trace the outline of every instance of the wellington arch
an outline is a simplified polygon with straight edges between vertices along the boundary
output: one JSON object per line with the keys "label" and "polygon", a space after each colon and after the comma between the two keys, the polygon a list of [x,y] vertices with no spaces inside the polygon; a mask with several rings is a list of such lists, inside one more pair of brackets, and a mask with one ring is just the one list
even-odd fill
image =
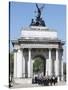
{"label": "wellington arch", "polygon": [[38,11],[39,16],[38,14],[34,23],[33,18],[30,25],[28,28],[24,28],[22,29],[20,38],[19,38],[16,40],[12,40],[13,49],[14,55],[14,73],[13,77],[15,82],[18,83],[32,83],[33,73],[33,59],[36,57],[40,57],[45,58],[42,60],[46,61],[44,63],[44,68],[45,66],[43,73],[44,76],[48,76],[50,77],[54,75],[57,77],[58,81],[58,82],[62,80],[62,82],[64,77],[63,76],[63,50],[64,52],[63,48],[64,42],[59,39],[58,36],[57,32],[54,30],[53,30],[46,26],[44,20],[43,21],[40,14]]}

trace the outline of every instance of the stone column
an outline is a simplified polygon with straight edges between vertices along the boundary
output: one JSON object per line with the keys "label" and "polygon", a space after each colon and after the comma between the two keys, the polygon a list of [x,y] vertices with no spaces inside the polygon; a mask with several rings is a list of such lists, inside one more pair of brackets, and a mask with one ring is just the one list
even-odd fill
{"label": "stone column", "polygon": [[58,49],[56,49],[56,55],[55,66],[55,75],[57,78],[59,82],[59,58],[58,53]]}
{"label": "stone column", "polygon": [[14,50],[14,78],[18,77],[17,76],[17,50]]}
{"label": "stone column", "polygon": [[51,53],[51,49],[49,49],[49,58],[48,65],[49,63],[48,67],[49,65],[48,70],[48,75],[51,76],[52,76],[52,64]]}
{"label": "stone column", "polygon": [[25,61],[23,49],[22,50],[22,77],[25,77]]}
{"label": "stone column", "polygon": [[19,49],[17,53],[17,78],[22,78],[22,50]]}
{"label": "stone column", "polygon": [[28,76],[29,78],[32,77],[32,65],[31,54],[31,49],[28,49]]}

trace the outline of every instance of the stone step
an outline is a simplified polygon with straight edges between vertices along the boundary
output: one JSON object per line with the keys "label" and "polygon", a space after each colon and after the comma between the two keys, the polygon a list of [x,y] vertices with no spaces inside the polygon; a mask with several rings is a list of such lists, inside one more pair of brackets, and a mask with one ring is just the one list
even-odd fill
{"label": "stone step", "polygon": [[23,84],[32,84],[32,78],[25,78],[21,79],[14,79],[14,83]]}

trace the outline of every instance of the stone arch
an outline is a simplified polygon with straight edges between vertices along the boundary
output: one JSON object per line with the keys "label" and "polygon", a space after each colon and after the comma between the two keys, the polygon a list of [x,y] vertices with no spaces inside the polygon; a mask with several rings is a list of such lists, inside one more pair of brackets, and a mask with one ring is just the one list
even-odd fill
{"label": "stone arch", "polygon": [[41,56],[40,54],[33,56],[32,60],[33,59],[37,57],[41,57],[40,58],[44,59],[46,58],[42,55]]}

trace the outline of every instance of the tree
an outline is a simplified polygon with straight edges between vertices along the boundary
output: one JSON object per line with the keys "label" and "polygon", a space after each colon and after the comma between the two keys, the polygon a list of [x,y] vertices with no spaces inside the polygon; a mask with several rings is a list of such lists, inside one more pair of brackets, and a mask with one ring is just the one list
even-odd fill
{"label": "tree", "polygon": [[38,57],[34,59],[33,68],[33,72],[36,73],[44,71],[43,70],[43,59],[42,59],[39,57]]}

